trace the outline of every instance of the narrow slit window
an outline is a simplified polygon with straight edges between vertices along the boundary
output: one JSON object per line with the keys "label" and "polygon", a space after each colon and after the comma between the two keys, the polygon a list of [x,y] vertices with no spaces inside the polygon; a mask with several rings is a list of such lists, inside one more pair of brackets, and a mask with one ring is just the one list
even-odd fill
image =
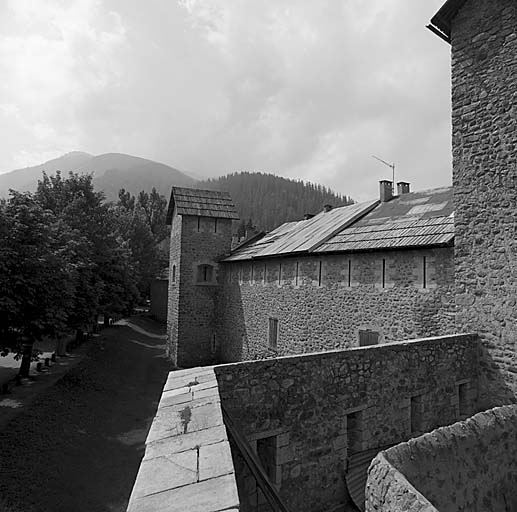
{"label": "narrow slit window", "polygon": [[197,219],[197,229],[198,233],[200,231],[201,223],[201,217],[198,216]]}
{"label": "narrow slit window", "polygon": [[298,286],[299,274],[299,263],[297,260],[296,265],[295,281],[295,285]]}
{"label": "narrow slit window", "polygon": [[266,284],[267,280],[267,265],[268,264],[264,263],[263,274],[263,283]]}
{"label": "narrow slit window", "polygon": [[352,263],[350,258],[348,261],[348,287],[352,286],[351,285],[351,281]]}
{"label": "narrow slit window", "polygon": [[281,285],[282,277],[282,263],[279,263],[278,280],[278,284]]}
{"label": "narrow slit window", "polygon": [[349,455],[357,452],[362,451],[363,431],[363,411],[358,411],[351,413],[347,414],[346,419],[347,445],[347,450]]}
{"label": "narrow slit window", "polygon": [[217,347],[217,343],[216,334],[214,334],[212,335],[211,344],[211,349],[213,355],[216,351]]}
{"label": "narrow slit window", "polygon": [[273,317],[269,318],[269,330],[268,339],[269,347],[275,349],[277,348],[278,340],[278,319],[276,318],[271,318]]}
{"label": "narrow slit window", "polygon": [[217,229],[218,219],[216,218],[214,218],[214,232],[217,233]]}
{"label": "narrow slit window", "polygon": [[172,268],[172,282],[175,282],[176,280],[176,265],[173,265]]}
{"label": "narrow slit window", "polygon": [[386,280],[386,261],[383,257],[382,262],[382,288],[385,288]]}
{"label": "narrow slit window", "polygon": [[252,284],[254,281],[254,265],[255,264],[251,263],[250,281]]}
{"label": "narrow slit window", "polygon": [[410,425],[411,433],[416,433],[422,431],[422,419],[423,408],[422,395],[421,395],[411,397],[410,402]]}
{"label": "narrow slit window", "polygon": [[470,415],[470,411],[468,398],[468,394],[469,384],[467,383],[463,383],[458,385],[458,391],[459,413],[459,417],[466,417]]}
{"label": "narrow slit window", "polygon": [[322,262],[320,259],[319,263],[318,276],[318,286],[321,286],[322,284]]}
{"label": "narrow slit window", "polygon": [[426,256],[423,256],[422,269],[422,286],[424,289],[427,288],[427,260]]}
{"label": "narrow slit window", "polygon": [[277,475],[277,435],[256,440],[256,450],[257,456],[263,468],[271,483],[276,483]]}
{"label": "narrow slit window", "polygon": [[197,269],[197,277],[196,279],[198,283],[205,283],[212,282],[214,270],[212,265],[204,264],[203,265],[199,265]]}

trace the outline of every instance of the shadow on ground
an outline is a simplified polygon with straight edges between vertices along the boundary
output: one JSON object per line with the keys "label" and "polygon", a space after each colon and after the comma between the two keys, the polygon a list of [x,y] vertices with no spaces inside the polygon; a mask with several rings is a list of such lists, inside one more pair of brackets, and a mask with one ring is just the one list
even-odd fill
{"label": "shadow on ground", "polygon": [[2,427],[0,434],[0,512],[124,512],[126,507],[143,452],[146,435],[155,412],[164,382],[171,365],[164,357],[164,328],[147,319],[138,318],[128,324],[110,327],[93,340],[83,361],[55,384],[44,390],[33,402]]}

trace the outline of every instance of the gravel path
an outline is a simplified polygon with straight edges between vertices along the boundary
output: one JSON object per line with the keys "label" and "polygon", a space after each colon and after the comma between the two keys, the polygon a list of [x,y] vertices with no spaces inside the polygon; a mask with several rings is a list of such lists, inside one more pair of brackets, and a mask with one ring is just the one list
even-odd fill
{"label": "gravel path", "polygon": [[134,318],[129,324],[110,327],[92,341],[85,359],[52,386],[42,390],[35,400],[0,429],[0,512],[124,512],[126,507],[143,452],[145,438],[156,408],[170,365],[164,356],[163,327],[142,318]]}

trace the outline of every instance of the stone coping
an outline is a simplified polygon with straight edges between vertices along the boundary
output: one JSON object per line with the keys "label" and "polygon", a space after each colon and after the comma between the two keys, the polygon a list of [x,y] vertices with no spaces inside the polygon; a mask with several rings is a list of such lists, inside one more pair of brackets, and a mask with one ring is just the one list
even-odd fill
{"label": "stone coping", "polygon": [[431,343],[466,341],[478,342],[479,338],[477,334],[473,333],[458,334],[446,335],[408,340],[399,341],[366,346],[348,348],[305,353],[292,355],[279,356],[254,360],[220,364],[215,366],[216,369],[220,368],[243,365],[264,363],[273,364],[278,361],[295,361],[299,360],[331,358],[337,354],[356,354],[361,352],[382,350],[387,351],[402,351],[409,345]]}
{"label": "stone coping", "polygon": [[145,454],[141,463],[126,512],[200,512],[239,511],[239,502],[232,458],[226,430],[223,422],[217,380],[212,366],[170,372],[154,419],[147,437]]}

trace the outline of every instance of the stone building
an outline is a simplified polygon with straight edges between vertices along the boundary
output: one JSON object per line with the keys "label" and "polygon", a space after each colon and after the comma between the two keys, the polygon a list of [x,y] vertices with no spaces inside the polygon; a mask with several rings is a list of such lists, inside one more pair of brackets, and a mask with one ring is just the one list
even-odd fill
{"label": "stone building", "polygon": [[[319,214],[302,221],[286,223],[268,234],[244,243],[230,254],[230,223],[226,217],[228,229],[213,230],[216,217],[208,217],[206,212],[198,209],[200,197],[223,197],[222,193],[173,188],[171,199],[171,212],[182,193],[182,206],[169,216],[172,223],[169,319],[171,354],[176,354],[179,366],[238,361],[340,348],[344,348],[452,333],[454,329],[453,302],[453,253],[454,225],[451,188],[446,188],[410,193],[408,183],[398,183],[398,195],[392,196],[392,182],[381,181],[379,199],[338,208],[327,207]],[[230,210],[229,196],[225,196],[225,216]],[[184,329],[172,328],[184,318]],[[181,239],[176,234],[181,222]],[[204,279],[208,268],[209,279]]]}
{"label": "stone building", "polygon": [[[209,512],[291,510],[313,512],[353,510],[353,502],[360,510],[394,512],[467,510],[501,512],[515,509],[517,405],[496,406],[516,402],[517,262],[517,3],[513,0],[448,0],[432,19],[432,30],[452,45],[452,80],[454,249],[451,239],[436,247],[404,248],[398,261],[407,261],[394,273],[407,279],[404,293],[412,294],[420,276],[414,263],[432,250],[455,277],[448,285],[422,294],[444,304],[438,313],[452,332],[480,334],[445,334],[439,337],[397,343],[401,325],[384,320],[373,326],[367,318],[354,324],[351,350],[330,324],[321,324],[320,331],[330,330],[324,341],[344,348],[312,354],[300,354],[171,372],[147,440],[146,451],[128,508],[129,512],[192,510]],[[229,301],[215,292],[217,307],[234,308],[259,300],[258,290],[284,290],[306,319],[312,310],[339,308],[346,300],[324,302],[322,296],[307,309],[302,308],[332,274],[330,293],[343,294],[348,282],[346,258],[355,251],[318,255],[339,232],[336,242],[347,243],[360,223],[374,218],[376,212],[407,201],[405,194],[382,204],[356,205],[353,214],[313,251],[303,255],[310,273],[296,289],[302,255],[276,251],[271,257],[277,272],[259,282],[249,259],[235,260],[225,248],[211,260],[221,278],[216,289],[232,293]],[[277,342],[276,355],[303,350],[296,340],[310,343],[311,335],[303,331],[290,334],[294,321],[280,317],[269,325],[270,305],[261,301],[252,316],[239,321],[240,334],[228,355],[221,348],[225,341],[216,338],[213,359],[236,359],[254,355],[262,358],[274,338]],[[366,253],[357,251],[357,258],[368,256],[365,284],[386,289],[389,258],[398,251],[384,246]],[[275,240],[266,237],[234,252],[242,255],[290,239],[288,224]],[[402,301],[403,320],[415,338],[424,323],[412,322]],[[324,271],[323,258],[341,258],[335,269]],[[253,317],[259,317],[263,309],[269,322],[253,325]],[[361,337],[368,342],[383,340],[391,343],[357,346]],[[220,314],[209,326],[222,334]],[[450,235],[445,221],[439,223],[442,236]],[[373,457],[366,486],[364,466]],[[290,261],[287,277],[284,263]]]}

